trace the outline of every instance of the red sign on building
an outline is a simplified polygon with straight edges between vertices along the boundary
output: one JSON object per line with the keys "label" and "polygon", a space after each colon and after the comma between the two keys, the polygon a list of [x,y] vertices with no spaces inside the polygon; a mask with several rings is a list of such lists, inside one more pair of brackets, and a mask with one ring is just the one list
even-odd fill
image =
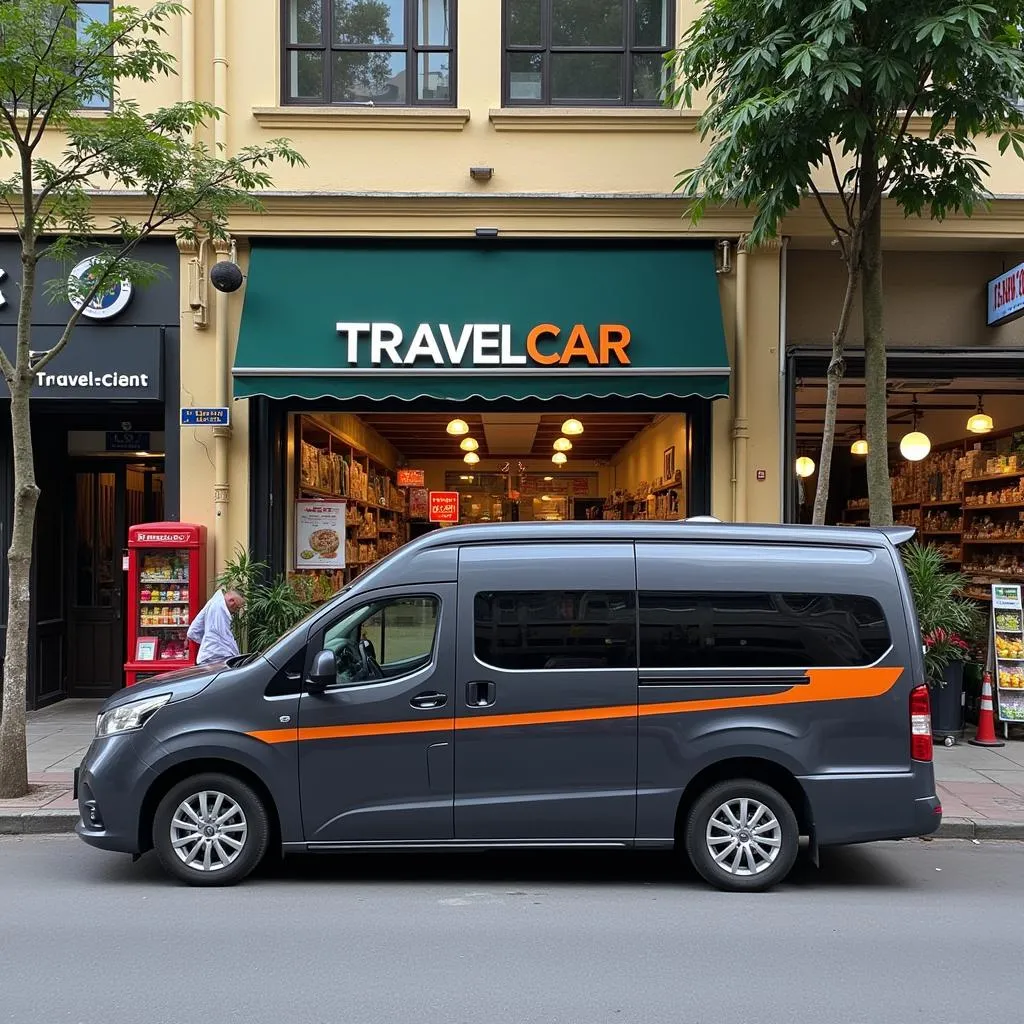
{"label": "red sign on building", "polygon": [[402,487],[422,487],[424,484],[425,471],[420,469],[401,468],[397,470],[397,486]]}
{"label": "red sign on building", "polygon": [[429,522],[452,523],[459,521],[459,492],[431,491],[429,495]]}

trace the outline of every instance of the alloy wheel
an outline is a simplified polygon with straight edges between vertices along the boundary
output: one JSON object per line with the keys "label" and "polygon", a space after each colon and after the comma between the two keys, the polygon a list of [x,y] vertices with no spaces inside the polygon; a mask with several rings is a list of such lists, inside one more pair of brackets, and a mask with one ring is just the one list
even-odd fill
{"label": "alloy wheel", "polygon": [[211,790],[203,790],[187,797],[179,803],[171,819],[170,828],[171,847],[180,861],[190,869],[206,873],[220,871],[234,863],[244,849],[248,833],[248,823],[240,804],[225,793]]}

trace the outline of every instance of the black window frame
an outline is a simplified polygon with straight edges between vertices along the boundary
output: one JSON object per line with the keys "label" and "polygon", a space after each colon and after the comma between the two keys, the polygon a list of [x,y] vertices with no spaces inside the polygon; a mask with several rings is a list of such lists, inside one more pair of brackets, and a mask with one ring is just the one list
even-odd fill
{"label": "black window frame", "polygon": [[[632,93],[634,81],[632,56],[647,54],[665,54],[674,47],[676,11],[676,0],[666,0],[667,12],[666,45],[656,47],[635,45],[636,22],[635,13],[637,0],[624,0],[623,37],[621,46],[552,46],[552,0],[540,0],[541,41],[539,45],[510,44],[509,39],[510,0],[502,0],[502,52],[501,66],[502,105],[507,108],[573,107],[658,109],[666,106],[664,97],[651,100],[633,100]],[[623,58],[620,82],[622,96],[620,100],[599,99],[553,100],[551,95],[552,79],[550,55],[554,54],[621,54]],[[510,68],[510,55],[517,53],[541,54],[543,58],[541,77],[541,100],[513,99],[511,95]]]}
{"label": "black window frame", "polygon": [[[292,0],[280,0],[281,38],[280,66],[281,70],[281,101],[283,106],[302,107],[367,108],[367,103],[360,101],[333,101],[332,96],[332,54],[337,53],[403,53],[406,58],[406,97],[399,103],[374,103],[371,108],[389,110],[411,108],[454,108],[457,104],[458,0],[449,0],[449,46],[421,45],[417,43],[419,0],[404,0],[404,41],[403,45],[337,44],[333,42],[333,0],[322,0],[321,42],[316,44],[289,43],[289,10]],[[290,97],[289,80],[290,55],[294,52],[317,52],[324,53],[323,96],[317,99]],[[445,100],[421,100],[417,98],[418,60],[422,53],[448,54],[449,58],[449,98]]]}

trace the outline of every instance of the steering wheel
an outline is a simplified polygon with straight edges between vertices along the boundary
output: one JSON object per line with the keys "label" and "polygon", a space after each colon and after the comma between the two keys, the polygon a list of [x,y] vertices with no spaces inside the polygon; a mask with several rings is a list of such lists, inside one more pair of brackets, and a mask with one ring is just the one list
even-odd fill
{"label": "steering wheel", "polygon": [[376,659],[376,653],[373,643],[368,639],[362,639],[358,645],[358,649],[362,667],[364,672],[364,678],[375,680],[379,680],[384,678],[383,672],[379,664]]}
{"label": "steering wheel", "polygon": [[338,674],[352,678],[361,678],[364,670],[364,660],[358,644],[354,641],[346,638],[340,640],[334,652]]}

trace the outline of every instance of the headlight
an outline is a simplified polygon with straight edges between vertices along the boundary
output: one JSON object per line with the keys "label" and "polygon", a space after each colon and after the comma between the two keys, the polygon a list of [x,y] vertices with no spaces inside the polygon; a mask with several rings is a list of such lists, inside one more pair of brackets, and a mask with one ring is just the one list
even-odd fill
{"label": "headlight", "polygon": [[96,732],[98,738],[141,728],[154,713],[171,699],[171,694],[167,693],[141,699],[112,709],[97,717]]}

